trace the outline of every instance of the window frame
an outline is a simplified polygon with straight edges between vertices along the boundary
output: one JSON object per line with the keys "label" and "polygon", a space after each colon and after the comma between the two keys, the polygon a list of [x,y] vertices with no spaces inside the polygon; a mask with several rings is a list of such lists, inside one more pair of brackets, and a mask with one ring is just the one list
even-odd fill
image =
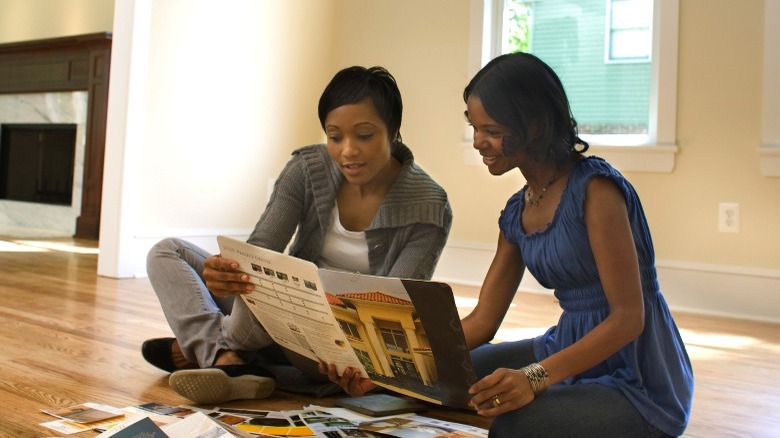
{"label": "window frame", "polygon": [[359,340],[362,340],[358,326],[354,323],[345,320],[337,319],[338,322],[344,334],[352,337]]}
{"label": "window frame", "polygon": [[[410,353],[410,348],[408,340],[404,331],[402,328],[397,328],[386,326],[380,326],[380,335],[387,350],[404,353]],[[399,340],[402,341],[403,345],[398,345],[400,344]],[[388,341],[392,339],[392,343]]]}
{"label": "window frame", "polygon": [[[581,136],[591,145],[588,153],[604,157],[620,170],[668,173],[674,169],[676,155],[679,149],[676,143],[677,99],[677,76],[679,21],[679,0],[653,0],[653,37],[651,78],[650,117],[647,136],[619,135]],[[503,9],[504,0],[472,0],[471,9],[470,39],[467,80],[474,76],[481,67],[501,52]],[[467,125],[464,134],[464,163],[478,166],[481,161],[472,147],[473,139],[471,130]]]}
{"label": "window frame", "polygon": [[770,177],[780,177],[780,124],[775,122],[780,119],[780,28],[774,25],[780,20],[780,2],[766,1],[765,5],[764,24],[764,51],[762,121],[762,143],[758,149],[760,169],[763,176]]}
{"label": "window frame", "polygon": [[[647,57],[626,57],[622,58],[618,57],[612,58],[612,52],[615,32],[618,30],[625,30],[613,28],[613,6],[616,1],[624,1],[622,0],[606,0],[605,9],[606,7],[605,33],[604,44],[604,64],[618,64],[641,63],[652,63],[652,50],[648,53]],[[652,22],[648,29],[652,34]]]}

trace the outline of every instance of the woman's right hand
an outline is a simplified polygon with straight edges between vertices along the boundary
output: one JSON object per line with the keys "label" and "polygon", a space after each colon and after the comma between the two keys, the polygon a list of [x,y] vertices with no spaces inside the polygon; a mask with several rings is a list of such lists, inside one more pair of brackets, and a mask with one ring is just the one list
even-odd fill
{"label": "woman's right hand", "polygon": [[215,295],[219,297],[224,297],[251,293],[254,289],[254,284],[250,282],[249,276],[242,271],[238,270],[239,264],[234,260],[223,258],[218,254],[207,258],[204,262],[203,278],[208,289]]}
{"label": "woman's right hand", "polygon": [[319,365],[319,370],[321,374],[326,374],[331,382],[335,383],[342,387],[345,392],[351,396],[361,396],[377,388],[375,384],[369,379],[362,376],[361,372],[351,367],[347,367],[342,375],[338,374],[336,366],[332,364],[326,364],[321,362]]}

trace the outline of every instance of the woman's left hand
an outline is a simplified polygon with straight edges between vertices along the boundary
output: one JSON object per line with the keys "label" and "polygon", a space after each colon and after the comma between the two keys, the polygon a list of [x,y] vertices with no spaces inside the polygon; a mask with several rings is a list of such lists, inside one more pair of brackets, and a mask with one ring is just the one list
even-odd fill
{"label": "woman's left hand", "polygon": [[535,397],[528,379],[524,371],[504,368],[500,368],[471,386],[468,392],[472,395],[471,402],[472,406],[476,409],[478,414],[488,417],[494,417],[505,412],[518,409],[531,403]]}
{"label": "woman's left hand", "polygon": [[342,375],[338,375],[337,369],[335,365],[331,364],[319,363],[319,369],[320,373],[327,374],[330,381],[337,384],[343,388],[345,392],[351,396],[361,396],[377,387],[370,379],[363,377],[360,371],[350,367],[346,368]]}

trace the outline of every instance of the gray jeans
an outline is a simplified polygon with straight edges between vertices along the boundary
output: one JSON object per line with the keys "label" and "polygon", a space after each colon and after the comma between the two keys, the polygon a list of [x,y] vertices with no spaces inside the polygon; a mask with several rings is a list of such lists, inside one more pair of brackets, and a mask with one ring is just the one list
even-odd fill
{"label": "gray jeans", "polygon": [[[647,422],[620,391],[600,384],[582,384],[580,385],[554,385],[527,406],[495,417],[490,428],[489,437],[554,437],[558,438],[569,437],[626,437],[659,438],[668,436]],[[498,368],[507,368],[518,369],[537,361],[534,353],[532,339],[522,341],[483,345],[472,351],[471,356],[478,378],[484,377]]]}
{"label": "gray jeans", "polygon": [[168,238],[159,242],[151,248],[147,258],[147,270],[149,278],[169,325],[178,341],[185,357],[191,362],[195,362],[201,367],[212,366],[219,350],[233,350],[249,361],[253,352],[273,344],[272,340],[250,312],[243,300],[232,297],[223,298],[213,295],[207,288],[202,277],[204,260],[212,255],[192,243],[176,238]]}

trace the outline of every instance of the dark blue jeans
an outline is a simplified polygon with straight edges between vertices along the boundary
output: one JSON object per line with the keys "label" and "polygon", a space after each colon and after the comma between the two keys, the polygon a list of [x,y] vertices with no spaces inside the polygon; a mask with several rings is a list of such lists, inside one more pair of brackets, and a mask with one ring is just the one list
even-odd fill
{"label": "dark blue jeans", "polygon": [[[593,437],[615,437],[626,438],[630,437],[659,438],[668,436],[648,423],[644,419],[629,401],[619,390],[599,384],[581,384],[577,385],[553,385],[530,404],[520,409],[508,412],[495,417],[490,427],[489,438],[544,437],[576,437],[580,438]],[[472,351],[471,356],[479,379],[499,368],[518,369],[537,361],[533,350],[532,339],[523,341],[486,344]]]}

